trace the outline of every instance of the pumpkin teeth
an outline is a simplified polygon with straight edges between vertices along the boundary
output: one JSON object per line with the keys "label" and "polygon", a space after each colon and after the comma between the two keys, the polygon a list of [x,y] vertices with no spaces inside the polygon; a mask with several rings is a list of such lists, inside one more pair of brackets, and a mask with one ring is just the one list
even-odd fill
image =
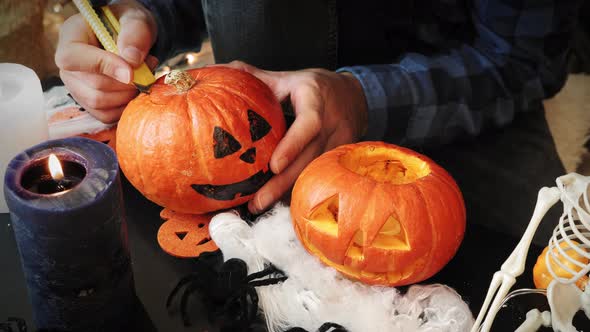
{"label": "pumpkin teeth", "polygon": [[269,168],[270,168],[267,164],[264,169],[242,181],[230,184],[221,185],[205,184],[191,184],[192,189],[205,197],[217,200],[233,200],[237,198],[252,195],[266,183],[273,175]]}

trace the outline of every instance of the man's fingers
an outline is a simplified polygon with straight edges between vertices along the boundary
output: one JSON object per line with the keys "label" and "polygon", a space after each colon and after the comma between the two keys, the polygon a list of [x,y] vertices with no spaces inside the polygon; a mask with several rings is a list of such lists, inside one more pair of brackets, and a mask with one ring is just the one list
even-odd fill
{"label": "man's fingers", "polygon": [[97,90],[110,91],[120,91],[125,90],[129,91],[136,90],[136,87],[130,84],[124,84],[110,77],[100,74],[91,73],[85,72],[76,72],[64,71],[62,70],[59,75],[72,76],[77,80],[90,87]]}
{"label": "man's fingers", "polygon": [[[109,91],[121,91],[123,90],[132,91],[136,90],[136,87],[130,84],[124,84],[108,76],[100,74],[86,72],[72,71],[68,71],[62,70],[60,75],[65,75],[74,76],[78,80],[93,88],[98,90]],[[145,60],[146,63],[151,70],[158,66],[158,61],[155,57],[148,55]]]}
{"label": "man's fingers", "polygon": [[[118,102],[112,102],[112,104],[118,104],[105,109],[96,109],[90,106],[93,102],[87,102],[82,95],[91,94],[93,89],[85,85],[84,82],[78,79],[70,73],[62,71],[60,75],[65,84],[67,85],[74,100],[83,107],[98,120],[104,123],[114,123],[119,119],[127,103],[126,99],[122,99]],[[112,101],[115,100],[109,96],[112,92],[102,92],[102,98],[106,98]],[[133,93],[137,93],[135,90]],[[96,90],[94,90],[95,94]]]}
{"label": "man's fingers", "polygon": [[158,65],[159,64],[159,60],[155,57],[151,55],[147,55],[149,56],[146,56],[145,61],[146,65],[153,71]]}
{"label": "man's fingers", "polygon": [[254,196],[252,200],[248,203],[248,207],[251,212],[257,214],[267,209],[272,204],[281,198],[285,192],[289,190],[301,172],[322,150],[322,148],[317,140],[314,140],[311,144],[307,145],[303,151],[293,163],[282,173],[271,178]]}
{"label": "man's fingers", "polygon": [[119,21],[121,25],[121,30],[117,42],[120,55],[130,64],[134,67],[139,66],[144,60],[155,40],[156,31],[154,27],[155,25],[151,19],[144,11],[137,8],[128,9],[120,16]]}
{"label": "man's fingers", "polygon": [[74,91],[71,92],[74,97],[81,105],[87,109],[101,110],[105,110],[127,105],[138,93],[138,90],[126,91],[106,92],[97,90],[93,90],[87,87],[82,87]]}
{"label": "man's fingers", "polygon": [[60,69],[68,71],[74,71],[87,72],[101,74],[111,77],[122,83],[127,84],[131,81],[132,69],[127,62],[117,55],[90,45],[82,43],[72,43],[66,47],[60,48],[56,51],[55,62]]}
{"label": "man's fingers", "polygon": [[255,76],[266,84],[273,92],[279,101],[283,101],[288,96],[290,92],[289,90],[293,80],[292,76],[286,77],[283,72],[267,71],[258,68],[238,60],[225,64],[217,64],[211,66],[223,66],[247,72]]}
{"label": "man's fingers", "polygon": [[290,163],[295,160],[309,142],[313,140],[318,134],[321,128],[321,124],[319,115],[317,111],[311,111],[303,113],[297,117],[287,132],[284,138],[282,139],[273,153],[270,163],[271,170],[276,174],[281,174]]}
{"label": "man's fingers", "polygon": [[254,71],[260,70],[259,69],[242,61],[236,60],[233,61],[228,63],[220,64],[214,64],[209,66],[219,66],[228,67],[244,71],[251,73]]}
{"label": "man's fingers", "polygon": [[104,91],[96,90],[85,84],[84,81],[78,80],[75,76],[70,73],[61,71],[60,75],[67,86],[76,102],[87,110],[99,120],[105,123],[111,123],[118,120],[122,111],[127,104],[138,92],[134,89],[130,90],[112,91]]}
{"label": "man's fingers", "polygon": [[321,115],[323,112],[323,104],[318,91],[311,87],[303,87],[295,91],[291,97],[297,115],[295,120],[287,132],[285,136],[279,143],[272,155],[270,163],[271,170],[276,174],[280,174],[301,152],[305,146],[315,138],[319,133],[322,127],[322,120]]}
{"label": "man's fingers", "polygon": [[121,106],[110,109],[102,110],[98,111],[100,110],[87,109],[95,118],[102,122],[106,124],[109,124],[117,122],[120,118],[125,108],[125,104]]}
{"label": "man's fingers", "polygon": [[85,43],[96,46],[99,46],[99,42],[90,27],[81,15],[82,14],[75,14],[69,18],[65,21],[60,29],[59,34],[59,39],[57,47],[58,50],[72,43]]}
{"label": "man's fingers", "polygon": [[117,55],[111,53],[97,47],[99,44],[92,31],[81,15],[78,14],[71,17],[65,22],[60,30],[60,36],[55,55],[55,63],[61,70],[89,72],[106,75],[119,81],[126,84],[131,80],[131,67],[127,62]]}

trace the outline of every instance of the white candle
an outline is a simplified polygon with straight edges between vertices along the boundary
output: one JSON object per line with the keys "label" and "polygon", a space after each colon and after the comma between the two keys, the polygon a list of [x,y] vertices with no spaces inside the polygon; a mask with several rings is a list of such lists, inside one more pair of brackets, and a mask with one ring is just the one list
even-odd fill
{"label": "white candle", "polygon": [[[22,65],[10,63],[0,63],[0,182],[4,183],[4,176],[8,162],[19,153],[28,148],[48,139],[48,124],[44,107],[43,94],[39,78],[34,71]],[[0,213],[7,213],[8,209],[4,197],[3,190],[0,190]]]}

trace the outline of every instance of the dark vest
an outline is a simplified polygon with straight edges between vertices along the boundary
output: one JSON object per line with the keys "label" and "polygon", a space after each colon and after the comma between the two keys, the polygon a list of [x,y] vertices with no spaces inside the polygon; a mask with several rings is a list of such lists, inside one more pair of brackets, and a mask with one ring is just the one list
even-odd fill
{"label": "dark vest", "polygon": [[445,48],[453,47],[455,43],[469,41],[473,35],[467,0],[381,0],[202,0],[208,30],[216,60],[220,63],[239,60],[270,70],[291,70],[313,67],[332,69],[348,65],[360,65],[384,63],[393,63],[405,52],[417,52],[427,55]]}

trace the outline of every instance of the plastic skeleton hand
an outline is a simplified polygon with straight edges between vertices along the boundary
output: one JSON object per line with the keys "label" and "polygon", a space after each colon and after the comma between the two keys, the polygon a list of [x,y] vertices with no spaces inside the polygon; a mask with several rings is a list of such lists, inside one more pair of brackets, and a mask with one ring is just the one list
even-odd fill
{"label": "plastic skeleton hand", "polygon": [[516,277],[520,275],[524,272],[526,259],[527,254],[534,235],[542,219],[546,213],[560,198],[560,191],[556,188],[550,188],[544,187],[539,191],[537,201],[533,215],[525,232],[522,238],[515,249],[501,267],[501,270],[496,272],[493,277],[491,284],[477,319],[470,332],[475,332],[479,331],[488,332],[496,315],[499,310],[503,300],[506,296],[516,281]]}
{"label": "plastic skeleton hand", "polygon": [[526,320],[513,332],[523,332],[536,331],[542,326],[548,327],[551,326],[551,314],[548,310],[541,313],[538,309],[534,309],[529,311],[526,315]]}

